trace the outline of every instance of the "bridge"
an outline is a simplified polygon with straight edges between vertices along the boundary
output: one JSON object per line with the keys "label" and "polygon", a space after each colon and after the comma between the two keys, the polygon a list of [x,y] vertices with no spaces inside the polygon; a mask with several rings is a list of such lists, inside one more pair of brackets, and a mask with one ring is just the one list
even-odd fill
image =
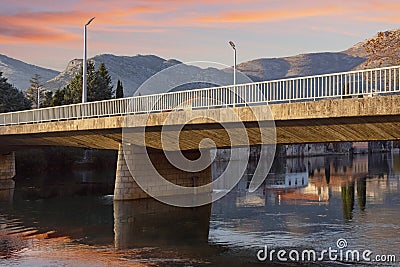
{"label": "bridge", "polygon": [[[137,147],[147,147],[153,161],[157,161],[156,168],[177,178],[173,182],[183,186],[204,185],[210,182],[210,168],[194,174],[178,170],[168,162],[163,151],[183,151],[188,158],[197,158],[199,145],[204,148],[215,147],[238,147],[247,145],[270,144],[285,144],[356,141],[400,140],[400,66],[268,81],[141,96],[0,114],[0,150],[4,154],[0,160],[0,179],[9,181],[15,174],[14,151],[33,146],[68,146],[119,150],[115,195],[115,199],[130,199],[143,198],[147,196],[133,181],[127,165],[127,160],[136,166],[138,172],[145,172],[146,166],[137,166],[141,160],[138,153],[133,153],[128,160],[121,144],[126,142]],[[160,194],[170,194],[169,190],[164,188]],[[207,138],[211,138],[213,142],[201,142]],[[244,134],[248,140],[243,139]]]}

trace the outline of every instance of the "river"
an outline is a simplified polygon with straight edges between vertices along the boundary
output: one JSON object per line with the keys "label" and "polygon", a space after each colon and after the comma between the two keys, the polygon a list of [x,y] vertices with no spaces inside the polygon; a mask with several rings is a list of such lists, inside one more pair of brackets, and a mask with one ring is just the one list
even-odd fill
{"label": "river", "polygon": [[[392,152],[366,155],[348,155],[302,158],[280,158],[276,160],[264,184],[254,194],[246,191],[253,169],[251,163],[237,186],[226,196],[213,204],[197,208],[181,208],[171,207],[151,199],[132,201],[113,201],[114,171],[80,171],[43,175],[17,174],[13,200],[0,202],[0,266],[276,266],[298,266],[298,262],[288,259],[289,251],[313,250],[320,252],[329,247],[339,249],[338,239],[346,243],[345,248],[361,251],[370,250],[373,256],[395,256],[397,262],[385,262],[384,266],[396,266],[400,261],[400,155]],[[324,258],[320,260],[300,262],[305,266],[345,266],[352,264],[375,266],[376,262]],[[272,259],[258,259],[257,253],[262,256],[272,250],[285,250],[288,262],[278,259],[276,252]]]}

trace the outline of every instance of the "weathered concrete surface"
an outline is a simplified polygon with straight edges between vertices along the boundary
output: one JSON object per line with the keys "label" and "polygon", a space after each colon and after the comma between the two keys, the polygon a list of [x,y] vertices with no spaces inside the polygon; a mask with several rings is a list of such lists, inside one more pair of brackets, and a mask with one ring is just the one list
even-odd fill
{"label": "weathered concrete surface", "polygon": [[15,155],[14,151],[6,154],[0,154],[0,201],[11,201],[13,197],[14,187],[15,187],[15,183],[12,179],[15,175],[16,174],[15,167]]}
{"label": "weathered concrete surface", "polygon": [[[201,171],[197,172],[187,172],[177,168],[170,163],[162,151],[153,149],[148,150],[147,154],[144,154],[142,150],[138,150],[133,147],[131,149],[126,146],[120,145],[118,156],[116,177],[114,193],[114,200],[128,200],[149,198],[148,194],[141,189],[131,175],[134,175],[136,179],[140,179],[146,181],[145,190],[152,193],[152,196],[163,197],[177,196],[186,192],[171,185],[166,185],[157,179],[155,171],[161,175],[161,176],[173,184],[185,187],[190,187],[206,185],[212,182],[211,167],[208,167]],[[198,158],[200,154],[198,151],[187,151],[183,154],[189,159],[194,160]],[[193,194],[206,194],[212,191],[211,185],[200,189],[194,189]],[[147,155],[150,157],[151,162],[147,159]]]}
{"label": "weathered concrete surface", "polygon": [[15,169],[15,154],[14,152],[10,152],[6,154],[0,154],[0,180],[7,180],[12,179],[15,175],[16,174]]}
{"label": "weathered concrete surface", "polygon": [[[278,144],[308,143],[354,141],[400,140],[400,95],[365,98],[339,99],[269,105],[276,124],[276,140]],[[7,149],[23,146],[52,145],[73,146],[112,149],[117,149],[122,139],[121,129],[125,124],[125,119],[121,117],[105,117],[79,120],[52,122],[47,123],[0,127],[0,148]],[[167,112],[132,116],[129,122],[132,129],[137,130],[138,136],[142,135],[141,129],[146,125],[146,138],[145,143],[138,144],[160,149],[164,148],[160,146],[160,131],[162,126],[167,126],[165,130],[167,143],[176,142],[173,138],[174,134],[178,131],[177,126],[186,123],[179,140],[180,149],[187,150],[198,148],[199,141],[205,138],[212,138],[218,147],[228,147],[232,145],[226,132],[217,121],[225,124],[233,131],[240,128],[237,118],[224,109],[212,109],[210,110],[200,110]],[[268,115],[268,106],[256,106],[251,109],[247,107],[237,107],[233,109],[241,121],[245,123],[251,145],[259,144],[266,141],[261,139],[257,121],[267,122],[271,119]],[[187,121],[191,116],[197,119]],[[211,115],[216,121],[208,119]],[[131,139],[135,140],[133,132]],[[168,117],[168,123],[165,122]]]}

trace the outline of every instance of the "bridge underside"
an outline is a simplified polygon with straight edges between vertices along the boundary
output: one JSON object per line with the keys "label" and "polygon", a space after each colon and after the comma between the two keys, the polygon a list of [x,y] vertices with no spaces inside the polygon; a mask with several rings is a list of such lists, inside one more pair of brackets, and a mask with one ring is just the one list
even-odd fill
{"label": "bridge underside", "polygon": [[[299,120],[276,121],[276,138],[277,144],[287,144],[333,142],[358,141],[400,140],[400,116],[396,115],[389,116],[374,116],[318,119],[310,120],[303,119]],[[117,150],[122,141],[122,128],[106,129],[63,132],[54,132],[22,135],[0,136],[1,146],[4,151],[11,151],[33,146],[67,146]],[[175,142],[175,137],[179,132],[179,145],[181,150],[188,150],[197,149],[201,140],[205,138],[211,138],[215,143],[217,147],[230,147],[231,143],[227,131],[219,124],[194,124],[186,126],[181,132],[175,127],[169,127],[164,133],[165,143]],[[161,144],[161,127],[157,126],[146,127],[146,146],[159,149],[164,149]],[[259,126],[257,122],[246,122],[246,129],[251,145],[262,144]],[[135,140],[140,140],[144,130],[136,129],[129,132],[130,143],[135,143]],[[230,122],[229,127],[231,132],[240,131],[241,124]],[[70,123],[68,122],[57,122],[57,124]],[[235,140],[237,145],[242,140]],[[264,129],[269,131],[268,127]]]}

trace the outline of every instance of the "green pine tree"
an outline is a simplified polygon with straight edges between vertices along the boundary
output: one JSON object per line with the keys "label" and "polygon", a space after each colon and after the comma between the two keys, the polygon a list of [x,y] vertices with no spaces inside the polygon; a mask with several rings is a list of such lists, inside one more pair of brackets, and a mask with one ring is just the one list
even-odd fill
{"label": "green pine tree", "polygon": [[32,104],[30,100],[26,98],[24,94],[12,85],[11,84],[7,82],[7,78],[3,77],[3,73],[1,71],[0,73],[0,113],[15,111],[25,110],[30,108]]}
{"label": "green pine tree", "polygon": [[[83,76],[83,67],[81,67],[79,72],[75,74],[74,78],[70,81],[69,85],[65,93],[66,93],[65,100],[71,104],[81,103],[82,101]],[[88,101],[93,101],[90,96],[91,96],[91,92],[94,85],[95,85],[96,75],[95,66],[93,62],[92,61],[88,61],[87,66],[87,79]]]}
{"label": "green pine tree", "polygon": [[[110,99],[113,97],[113,90],[112,81],[107,69],[104,64],[105,63],[100,64],[99,68],[96,72],[94,63],[90,60],[87,65],[87,98],[89,102],[94,101],[98,101]],[[75,74],[75,75],[68,85],[66,87],[56,90],[50,104],[52,106],[64,105],[82,103],[83,72],[83,68],[81,67],[79,72]]]}
{"label": "green pine tree", "polygon": [[98,101],[102,100],[111,99],[113,94],[113,90],[112,81],[107,69],[106,68],[104,63],[101,63],[98,70],[95,72],[93,76],[90,77],[93,79],[88,79],[88,101]]}
{"label": "green pine tree", "polygon": [[70,94],[69,85],[65,86],[67,87],[61,88],[55,91],[53,96],[50,102],[50,106],[58,106],[72,104],[72,100],[70,98]]}
{"label": "green pine tree", "polygon": [[123,86],[121,81],[119,79],[117,82],[117,85],[115,93],[115,98],[124,98]]}
{"label": "green pine tree", "polygon": [[53,96],[53,92],[48,90],[45,90],[44,93],[44,97],[41,103],[41,107],[43,108],[52,106],[51,105],[52,98]]}

